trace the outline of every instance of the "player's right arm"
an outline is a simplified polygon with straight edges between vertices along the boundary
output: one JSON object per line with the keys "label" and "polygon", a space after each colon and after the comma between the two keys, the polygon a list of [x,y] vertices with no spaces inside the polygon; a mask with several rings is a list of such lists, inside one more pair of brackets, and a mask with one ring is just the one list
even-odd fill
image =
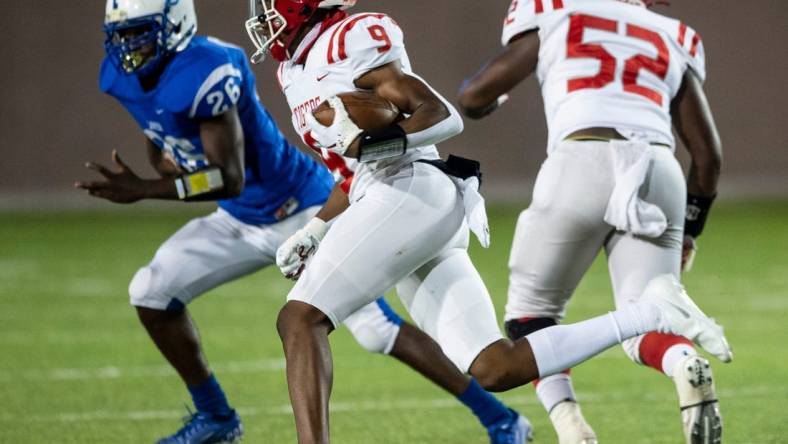
{"label": "player's right arm", "polygon": [[341,183],[337,183],[334,187],[327,201],[326,201],[321,209],[315,216],[325,222],[327,222],[333,219],[346,210],[350,206],[349,202],[348,195]]}
{"label": "player's right arm", "polygon": [[337,183],[334,187],[328,199],[320,210],[304,227],[300,229],[289,238],[277,249],[276,262],[284,276],[289,279],[297,280],[311,257],[316,251],[329,228],[328,222],[346,210],[349,206],[348,196],[342,183]]}
{"label": "player's right arm", "polygon": [[720,138],[702,85],[706,77],[705,52],[701,37],[696,31],[682,23],[677,23],[673,29],[671,41],[678,43],[678,52],[684,64],[682,82],[678,92],[671,102],[671,116],[673,125],[677,134],[690,154],[692,159],[687,184],[687,202],[684,231],[684,241],[682,253],[682,270],[687,271],[691,266],[695,248],[695,240],[702,232],[711,206],[717,192],[717,187],[722,161],[722,150]]}
{"label": "player's right arm", "polygon": [[[244,140],[239,115],[234,107],[212,118],[202,120],[200,124],[200,133],[206,158],[210,166],[206,169],[181,174],[174,178],[167,175],[157,179],[142,179],[121,159],[117,152],[113,150],[112,159],[116,169],[112,170],[100,164],[93,162],[86,163],[86,167],[100,173],[105,179],[100,181],[77,181],[74,186],[87,190],[92,196],[106,199],[116,203],[131,203],[144,199],[153,199],[203,201],[231,198],[239,195],[243,189],[244,179],[244,165],[243,158]],[[161,174],[161,161],[154,166]]]}
{"label": "player's right arm", "polygon": [[695,240],[702,232],[712,203],[717,193],[717,186],[722,164],[722,144],[711,110],[699,79],[693,70],[686,70],[681,88],[671,104],[671,114],[675,130],[691,156],[691,164],[688,176],[687,189],[687,205],[681,267],[684,271],[690,269],[696,247]]}
{"label": "player's right arm", "polygon": [[687,190],[689,194],[710,198],[716,195],[717,187],[722,161],[722,146],[720,136],[716,127],[712,113],[700,81],[692,71],[688,70],[684,76],[682,85],[679,92],[672,102],[671,111],[672,120],[677,133],[691,155],[692,161],[688,177]]}
{"label": "player's right arm", "polygon": [[479,119],[493,112],[500,103],[499,98],[504,96],[521,82],[535,71],[538,61],[539,48],[540,44],[538,34],[535,30],[529,30],[512,38],[502,51],[483,67],[472,77],[464,82],[460,89],[458,101],[461,110],[468,118]]}
{"label": "player's right arm", "polygon": [[145,142],[147,150],[148,158],[150,164],[159,174],[163,178],[165,177],[174,178],[185,172],[178,167],[175,163],[167,158],[163,153],[149,138],[145,137]]}
{"label": "player's right arm", "polygon": [[505,100],[506,94],[536,70],[540,44],[538,30],[537,12],[542,12],[545,5],[540,1],[536,3],[532,0],[512,0],[504,22],[502,37],[503,50],[483,67],[472,77],[466,80],[461,87],[458,100],[462,112],[469,118],[479,119],[496,110]]}

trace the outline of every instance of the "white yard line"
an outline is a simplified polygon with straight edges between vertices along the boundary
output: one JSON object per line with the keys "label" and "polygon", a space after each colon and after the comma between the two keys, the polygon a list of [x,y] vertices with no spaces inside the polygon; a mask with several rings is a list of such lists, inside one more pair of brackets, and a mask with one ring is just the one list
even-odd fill
{"label": "white yard line", "polygon": [[[137,377],[176,377],[175,371],[168,365],[150,366],[123,367],[109,366],[94,368],[57,368],[48,370],[38,369],[10,371],[6,370],[0,370],[0,381],[7,382],[18,380],[71,381],[86,380],[132,378]],[[285,368],[285,360],[281,358],[250,361],[240,361],[220,363],[211,366],[216,372],[227,374],[243,374],[273,371],[279,371]]]}
{"label": "white yard line", "polygon": [[[63,422],[67,423],[113,421],[144,421],[168,419],[176,419],[184,416],[184,410],[150,410],[122,412],[109,410],[97,410],[85,412],[68,412],[38,415],[30,415],[0,414],[0,422]],[[331,403],[331,411],[336,413],[386,411],[408,411],[416,409],[445,409],[462,408],[462,404],[447,395],[446,397],[431,399],[413,399],[369,400]],[[780,386],[756,386],[738,389],[724,389],[717,391],[721,399],[740,398],[773,398],[784,399],[788,394],[788,385]],[[591,392],[579,392],[579,399],[584,403],[608,403],[632,400],[632,392],[623,391]],[[293,415],[289,403],[276,406],[260,407],[248,406],[238,408],[239,413],[245,417],[283,415]],[[670,402],[675,401],[673,391],[661,391],[638,397],[638,402],[659,401]],[[514,406],[535,405],[539,402],[535,396],[509,396],[504,395],[501,400]]]}

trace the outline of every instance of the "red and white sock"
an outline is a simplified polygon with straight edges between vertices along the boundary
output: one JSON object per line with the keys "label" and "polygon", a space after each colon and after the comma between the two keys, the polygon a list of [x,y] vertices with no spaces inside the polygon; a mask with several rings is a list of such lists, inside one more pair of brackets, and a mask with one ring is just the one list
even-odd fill
{"label": "red and white sock", "polygon": [[674,368],[678,362],[689,356],[697,355],[697,352],[693,346],[691,341],[683,337],[673,335],[658,333],[647,333],[642,339],[640,343],[639,350],[640,358],[642,363],[659,371],[672,378]]}

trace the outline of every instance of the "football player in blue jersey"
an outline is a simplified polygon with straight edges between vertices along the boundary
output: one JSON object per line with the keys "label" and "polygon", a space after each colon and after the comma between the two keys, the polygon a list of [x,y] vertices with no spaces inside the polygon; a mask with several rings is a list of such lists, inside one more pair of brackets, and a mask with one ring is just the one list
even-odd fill
{"label": "football player in blue jersey", "polygon": [[[210,215],[190,221],[161,246],[152,261],[137,272],[129,287],[130,299],[150,337],[187,386],[197,411],[180,430],[158,442],[191,444],[238,441],[243,432],[239,416],[229,404],[202,351],[199,334],[185,307],[195,298],[214,287],[273,264],[277,248],[316,214],[328,197],[334,181],[329,170],[288,143],[260,103],[255,88],[255,80],[242,49],[211,38],[196,35],[197,22],[192,0],[107,0],[105,21],[106,57],[101,66],[100,89],[120,101],[144,132],[149,160],[161,177],[154,179],[141,179],[113,152],[114,169],[90,161],[85,165],[103,176],[102,180],[75,183],[91,195],[124,204],[144,199],[195,201],[217,200],[219,208]],[[380,299],[347,318],[346,325],[359,343],[369,351],[392,355],[455,395],[474,412],[484,425],[497,432],[493,443],[508,442],[505,428],[516,414],[459,372],[427,335],[403,321]]]}

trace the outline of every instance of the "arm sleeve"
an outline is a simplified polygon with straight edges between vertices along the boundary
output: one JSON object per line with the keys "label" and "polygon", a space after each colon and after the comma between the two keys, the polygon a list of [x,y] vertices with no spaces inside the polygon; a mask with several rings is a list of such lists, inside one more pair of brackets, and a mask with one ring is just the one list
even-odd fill
{"label": "arm sleeve", "polygon": [[227,54],[219,51],[206,51],[201,54],[190,57],[183,65],[177,77],[179,82],[167,85],[168,89],[165,106],[173,113],[192,119],[205,119],[218,116],[237,105],[242,93],[243,72],[241,68],[235,64]]}
{"label": "arm sleeve", "polygon": [[405,52],[403,33],[394,20],[384,14],[376,14],[371,13],[352,16],[341,23],[334,33],[329,48],[328,63],[348,63],[354,80],[371,70],[395,61],[403,59]]}
{"label": "arm sleeve", "polygon": [[536,0],[512,0],[506,17],[503,24],[502,43],[503,46],[508,45],[512,38],[524,32],[538,29],[537,16],[537,10],[539,5],[543,5],[542,8],[544,7],[542,0],[535,3]]}
{"label": "arm sleeve", "polygon": [[433,126],[418,132],[407,135],[407,144],[408,148],[416,148],[425,146],[434,145],[459,134],[464,130],[464,124],[462,118],[459,113],[453,105],[435,90],[425,81],[414,74],[409,74],[416,78],[429,87],[433,94],[439,98],[450,112],[450,116]]}

